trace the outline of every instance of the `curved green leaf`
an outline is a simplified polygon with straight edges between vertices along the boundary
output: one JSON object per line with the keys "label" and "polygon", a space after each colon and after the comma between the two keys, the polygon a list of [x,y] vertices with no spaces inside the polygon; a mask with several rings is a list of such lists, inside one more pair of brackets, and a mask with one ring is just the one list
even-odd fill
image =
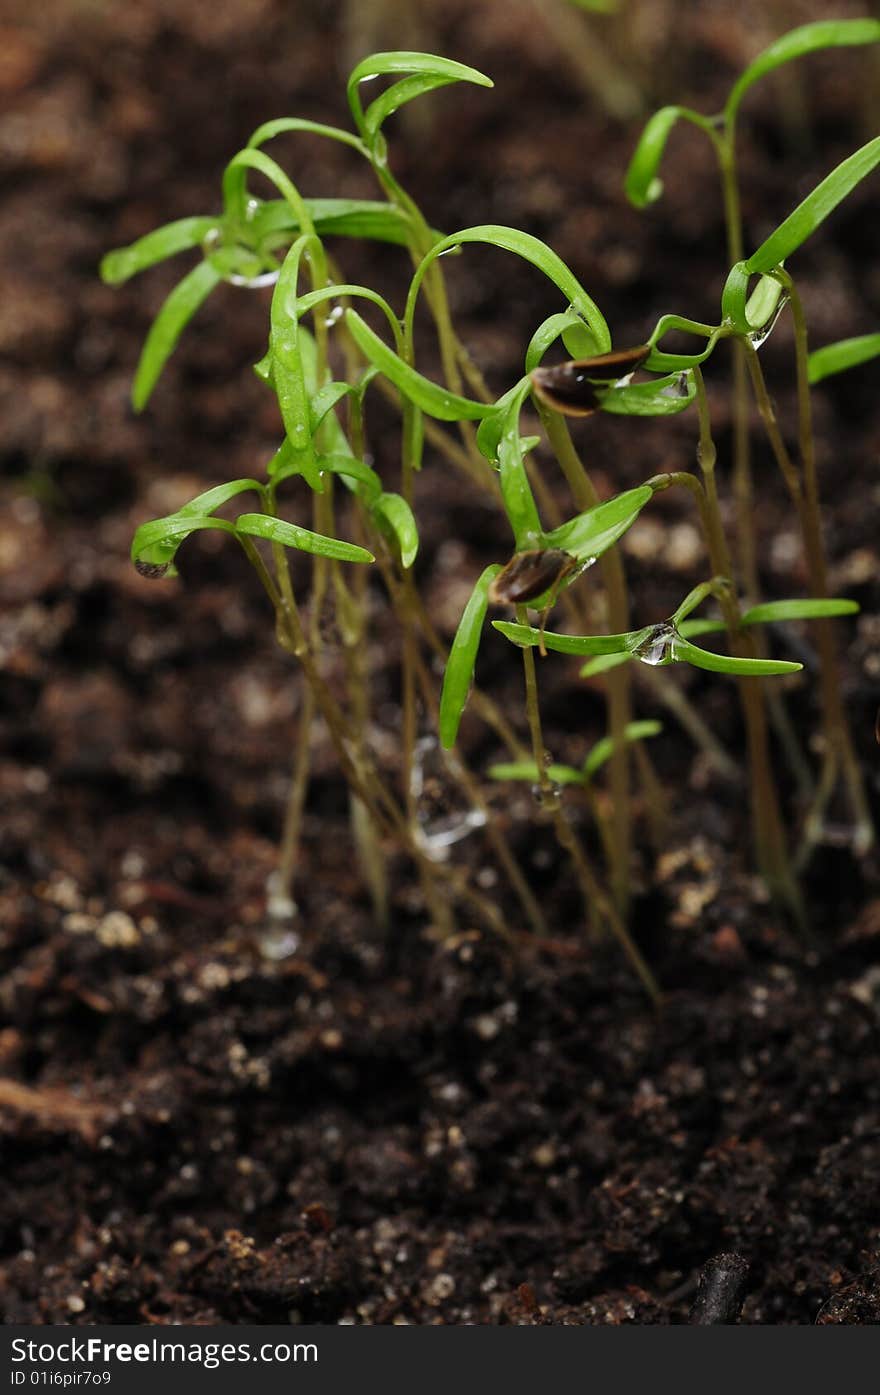
{"label": "curved green leaf", "polygon": [[361,154],[366,154],[362,143],[358,137],[345,129],[316,122],[307,119],[282,117],[261,124],[252,134],[247,143],[247,148],[257,148],[280,135],[287,133],[301,133],[312,134],[346,144],[357,150]]}
{"label": "curved green leaf", "polygon": [[404,362],[365,322],[353,309],[348,309],[345,315],[346,323],[355,341],[368,360],[374,364],[407,397],[430,416],[447,421],[475,420],[489,415],[492,409],[489,405],[467,399],[438,386]]}
{"label": "curved green leaf", "polygon": [[[544,541],[546,546],[559,548],[583,562],[597,559],[622,536],[635,521],[641,510],[654,494],[650,486],[645,485],[622,493],[580,514],[546,535]],[[584,650],[593,653],[614,652],[611,650]]]}
{"label": "curved green leaf", "polygon": [[880,137],[876,137],[838,165],[796,208],[744,264],[747,273],[766,273],[778,266],[800,247],[852,190],[875,169],[880,161]]}
{"label": "curved green leaf", "polygon": [[183,251],[201,246],[205,238],[219,223],[217,217],[195,216],[174,221],[147,234],[128,246],[109,251],[100,262],[100,276],[105,283],[117,286],[146,269]]}
{"label": "curved green leaf", "polygon": [[629,654],[643,631],[637,631],[620,634],[589,636],[572,636],[544,630],[513,622],[491,621],[493,627],[519,647],[536,647],[543,644],[543,648],[570,655],[586,655]]}
{"label": "curved green leaf", "polygon": [[317,493],[323,491],[323,483],[315,461],[311,430],[309,390],[303,358],[304,333],[300,329],[297,308],[298,279],[302,259],[317,242],[316,238],[304,235],[293,244],[286,256],[272,298],[270,313],[270,349],[273,367],[273,381],[290,447],[298,461],[298,470]]}
{"label": "curved green leaf", "polygon": [[236,531],[235,525],[225,520],[208,515],[185,515],[181,513],[142,524],[135,532],[131,546],[131,559],[142,575],[152,578],[171,577],[177,574],[173,564],[177,551],[184,540],[196,531],[213,529],[235,535]]}
{"label": "curved green leaf", "polygon": [[860,608],[857,602],[845,598],[822,599],[805,598],[771,602],[759,604],[746,611],[741,618],[741,624],[746,627],[753,624],[831,618],[858,613]]}
{"label": "curved green leaf", "polygon": [[514,254],[536,267],[560,290],[571,307],[584,321],[593,334],[600,353],[611,350],[611,338],[608,326],[598,307],[560,257],[541,240],[521,230],[500,225],[488,224],[468,228],[444,238],[433,246],[419,265],[411,282],[404,319],[407,341],[412,342],[415,307],[420,288],[427,272],[437,257],[459,246],[470,243],[485,244]]}
{"label": "curved green leaf", "polygon": [[410,506],[403,497],[395,493],[382,492],[370,505],[370,514],[380,525],[384,524],[396,541],[402,566],[406,569],[411,567],[418,553],[419,541],[417,525]]}
{"label": "curved green leaf", "polygon": [[[304,202],[317,234],[322,237],[335,235],[359,238],[406,246],[411,235],[410,223],[405,214],[394,205],[379,201],[329,198],[305,198]],[[267,200],[261,204],[252,221],[255,234],[260,237],[287,232],[297,232],[301,230],[285,200]],[[442,234],[435,230],[432,235],[438,239]]]}
{"label": "curved green leaf", "polygon": [[294,549],[335,560],[369,564],[375,560],[372,554],[362,547],[322,535],[266,514],[243,514],[236,519],[234,529],[237,533],[266,539]]}
{"label": "curved green leaf", "polygon": [[803,664],[777,660],[742,658],[719,654],[708,651],[691,644],[689,640],[680,635],[674,639],[672,647],[672,657],[674,661],[682,662],[707,671],[737,676],[768,676],[797,672],[803,668]]}
{"label": "curved green leaf", "polygon": [[739,106],[747,90],[764,75],[791,61],[816,51],[833,47],[869,44],[880,41],[880,22],[872,19],[820,21],[803,25],[783,35],[760,54],[744,71],[733,86],[725,106],[725,117],[728,122],[734,121]]}
{"label": "curved green leaf", "polygon": [[[609,735],[599,740],[592,748],[584,763],[582,778],[585,783],[612,757],[616,746],[614,739]],[[626,725],[623,735],[626,745],[660,734],[663,728],[660,722],[651,719],[631,722]]]}
{"label": "curved green leaf", "polygon": [[[382,121],[403,103],[418,95],[418,91],[410,90],[398,95],[396,101],[392,94],[404,84],[397,83],[373,102],[364,115],[358,85],[375,77],[395,74],[420,75],[442,80],[442,84],[462,81],[489,88],[494,85],[490,79],[472,67],[434,55],[410,51],[378,52],[364,59],[352,70],[347,85],[348,102],[355,124],[362,135],[374,137]],[[438,80],[433,86],[442,85]]]}
{"label": "curved green leaf", "polygon": [[710,122],[700,114],[686,107],[671,105],[660,109],[651,116],[644,128],[629,165],[625,178],[625,192],[630,202],[637,208],[644,208],[658,199],[663,192],[663,185],[657,174],[671,130],[680,119],[689,121],[714,137]]}
{"label": "curved green leaf", "polygon": [[652,381],[605,388],[595,387],[600,411],[615,415],[645,417],[671,416],[686,410],[696,397],[696,386],[692,372],[688,368]]}
{"label": "curved green leaf", "polygon": [[815,384],[834,374],[859,366],[880,355],[880,333],[873,333],[836,342],[813,351],[809,356],[808,365],[810,383]]}
{"label": "curved green leaf", "polygon": [[520,551],[535,547],[542,540],[542,526],[526,470],[523,445],[519,429],[519,418],[523,403],[530,390],[530,380],[525,378],[509,396],[500,425],[501,430],[498,446],[499,479],[505,512],[511,527],[517,547]]}
{"label": "curved green leaf", "polygon": [[203,260],[179,282],[168,296],[154,320],[147,335],[136,370],[132,391],[132,402],[136,411],[141,411],[148,401],[165,364],[175,348],[184,328],[222,278],[209,262]]}
{"label": "curved green leaf", "polygon": [[450,652],[445,670],[439,710],[439,732],[443,749],[450,749],[455,745],[462,716],[472,685],[477,654],[488,604],[488,588],[503,568],[498,564],[493,564],[485,569],[478,580],[463,612]]}

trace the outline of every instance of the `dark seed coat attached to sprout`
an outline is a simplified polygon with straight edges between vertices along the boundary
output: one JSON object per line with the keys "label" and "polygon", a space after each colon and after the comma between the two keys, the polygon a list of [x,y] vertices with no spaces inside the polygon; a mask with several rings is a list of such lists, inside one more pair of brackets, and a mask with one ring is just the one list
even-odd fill
{"label": "dark seed coat attached to sprout", "polygon": [[561,549],[532,550],[516,554],[493,581],[489,589],[489,600],[495,604],[523,604],[542,595],[551,587],[556,586],[578,566],[577,560]]}
{"label": "dark seed coat attached to sprout", "polygon": [[140,559],[135,559],[134,564],[135,568],[140,575],[148,579],[160,579],[166,575],[169,569],[169,563],[154,563],[146,562]]}
{"label": "dark seed coat attached to sprout", "polygon": [[531,379],[536,395],[555,411],[572,416],[588,416],[599,410],[601,403],[600,390],[639,368],[651,352],[651,345],[643,344],[630,349],[613,351],[587,359],[571,361],[548,367],[539,367],[532,372]]}

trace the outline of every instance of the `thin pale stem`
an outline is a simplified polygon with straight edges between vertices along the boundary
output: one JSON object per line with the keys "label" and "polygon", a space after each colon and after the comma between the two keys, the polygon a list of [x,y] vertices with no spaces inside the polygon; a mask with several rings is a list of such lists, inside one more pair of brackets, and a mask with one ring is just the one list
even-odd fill
{"label": "thin pale stem", "polygon": [[[655,1003],[660,1001],[660,990],[655,978],[634,942],[615,908],[601,888],[587,856],[566,815],[558,792],[550,780],[548,773],[538,698],[537,681],[533,649],[527,646],[523,651],[527,719],[531,736],[533,759],[537,768],[542,804],[552,821],[557,840],[571,860],[581,892],[589,924],[595,930],[604,918],[617,938],[637,975]],[[527,608],[517,606],[517,617],[520,623],[528,624]]]}

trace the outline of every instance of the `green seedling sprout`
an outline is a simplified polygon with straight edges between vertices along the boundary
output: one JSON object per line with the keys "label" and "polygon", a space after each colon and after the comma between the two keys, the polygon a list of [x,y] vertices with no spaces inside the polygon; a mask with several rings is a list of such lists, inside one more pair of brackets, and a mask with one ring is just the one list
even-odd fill
{"label": "green seedling sprout", "polygon": [[[173,576],[178,549],[195,531],[226,531],[244,549],[272,605],[279,641],[302,666],[304,693],[277,883],[280,901],[289,903],[308,779],[311,723],[322,716],[350,791],[354,840],[379,919],[390,913],[383,846],[394,843],[412,858],[436,930],[451,934],[457,901],[497,932],[509,933],[497,906],[448,863],[440,873],[423,834],[418,802],[417,735],[420,709],[437,723],[448,776],[466,796],[534,933],[547,933],[543,914],[476,779],[455,747],[468,700],[492,727],[511,759],[493,764],[492,777],[530,780],[576,877],[592,931],[611,928],[650,994],[657,986],[625,924],[630,871],[628,748],[634,748],[647,795],[660,799],[643,742],[659,724],[632,720],[628,672],[683,664],[737,679],[746,723],[758,855],[769,884],[798,916],[801,910],[770,765],[761,678],[797,673],[801,664],[768,656],[752,639],[758,627],[802,620],[819,622],[855,611],[854,602],[826,598],[807,389],[810,382],[875,356],[880,336],[866,336],[809,354],[798,293],[785,263],[838,204],[880,161],[880,139],[843,162],[746,260],[736,239],[717,325],[664,314],[643,346],[619,351],[595,301],[548,245],[522,230],[486,223],[445,236],[433,230],[389,168],[384,125],[405,103],[457,81],[492,86],[477,70],[432,55],[385,52],[358,63],[347,85],[354,132],[291,117],[265,123],[225,168],[222,213],[180,220],[104,258],[102,274],[116,284],[179,252],[201,249],[202,259],[174,289],[150,329],[135,376],[134,403],[143,408],[190,318],[221,281],[250,289],[272,285],[268,350],[255,371],[278,401],[282,438],[262,477],[229,481],[203,492],[171,516],[143,523],[135,535],[131,554],[144,576]],[[813,597],[755,604],[740,606],[715,483],[715,453],[702,367],[726,338],[740,345],[777,460],[798,504],[810,563]],[[413,483],[429,444],[502,508],[512,533],[512,555],[485,568],[473,589],[448,656],[413,578],[420,543]],[[503,250],[541,271],[565,305],[539,325],[525,351],[523,376],[494,398],[454,332],[439,258],[476,244]],[[634,629],[618,543],[657,491],[684,487],[698,508],[713,576],[690,592],[668,620]],[[695,407],[699,418],[699,477],[677,470],[601,501],[570,436],[566,416],[666,417]],[[806,27],[769,48],[738,82],[718,122],[674,108],[651,119],[630,170],[629,190],[651,198],[666,136],[679,115],[707,129],[722,162],[729,230],[738,226],[734,150],[736,112],[747,88],[766,71],[820,46],[874,42],[880,25],[859,21]],[[547,759],[541,723],[534,649],[588,657],[584,676],[606,675],[610,729],[578,771]],[[371,755],[366,585],[371,566],[380,573],[401,632],[401,778],[398,788]],[[287,131],[340,142],[369,162],[386,201],[308,199],[262,147]],[[787,304],[795,317],[803,478],[787,454],[765,387],[756,352]],[[366,238],[407,250],[414,272],[401,316],[376,290],[347,282],[324,245],[329,236]],[[474,678],[488,610],[501,605],[515,614],[491,624],[522,650],[528,746]],[[612,885],[606,890],[561,802],[559,787],[577,784],[589,798],[596,771],[608,762],[610,817],[598,820]],[[399,493],[367,462],[366,403],[376,390],[396,402],[401,416]],[[573,583],[596,562],[603,578],[611,634],[548,632],[547,613],[558,602],[575,630],[590,623],[586,589]],[[415,317],[423,290],[436,330],[443,381],[437,382],[416,365]],[[335,606],[346,679],[340,692],[328,687],[320,614],[328,598]],[[532,453],[546,437],[575,505],[566,518]],[[311,556],[310,614],[301,611],[287,559],[291,549]],[[304,488],[311,503],[311,527],[282,517],[286,497]],[[662,342],[671,331],[685,331],[703,342],[695,352],[669,352]],[[254,174],[271,183],[278,198],[257,199],[247,187]],[[574,362],[545,366],[545,355],[561,338]],[[529,405],[538,411],[542,435],[524,434],[521,417]],[[388,77],[391,83],[364,107],[362,83]],[[247,493],[257,505],[230,518],[219,512]],[[424,651],[445,664],[439,696]],[[726,654],[693,641],[723,631]],[[713,598],[722,618],[692,615]],[[834,749],[848,772],[844,738]],[[687,707],[694,730],[713,740]],[[341,500],[349,522],[338,537]],[[843,725],[827,698],[836,733]]]}
{"label": "green seedling sprout", "polygon": [[[880,20],[864,19],[822,21],[806,24],[786,33],[759,54],[734,83],[721,112],[711,117],[684,106],[666,106],[655,113],[644,128],[625,178],[626,195],[636,207],[643,208],[656,201],[664,191],[659,172],[669,135],[680,120],[695,126],[705,134],[714,149],[720,176],[725,218],[728,261],[731,266],[744,258],[744,240],[736,153],[737,127],[740,107],[749,90],[765,76],[798,59],[832,48],[870,45],[880,41]],[[734,475],[738,522],[739,559],[747,589],[753,595],[759,591],[752,521],[753,495],[748,428],[747,375],[743,351],[737,347],[734,353]]]}

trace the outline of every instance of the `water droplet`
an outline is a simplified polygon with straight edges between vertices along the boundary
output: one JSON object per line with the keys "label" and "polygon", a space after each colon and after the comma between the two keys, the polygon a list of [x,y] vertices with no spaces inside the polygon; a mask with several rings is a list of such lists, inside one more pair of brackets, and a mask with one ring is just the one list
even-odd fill
{"label": "water droplet", "polygon": [[760,349],[769,337],[776,325],[782,312],[788,303],[788,296],[782,295],[772,315],[764,325],[750,333],[748,337],[753,348]]}
{"label": "water droplet", "polygon": [[331,328],[340,321],[344,313],[344,307],[341,305],[336,305],[329,312],[324,322],[326,328]]}
{"label": "water droplet", "polygon": [[455,757],[443,753],[435,736],[425,736],[416,743],[411,779],[411,792],[417,804],[419,841],[430,858],[441,862],[447,860],[450,848],[484,825],[487,819],[481,810],[462,804],[462,794],[453,777]]}
{"label": "water droplet", "polygon": [[675,627],[667,621],[650,627],[645,637],[632,651],[633,655],[648,666],[666,666],[675,660],[675,642],[679,637]]}
{"label": "water droplet", "polygon": [[249,197],[246,202],[244,212],[245,220],[249,222],[255,218],[261,207],[261,201],[254,197]]}

